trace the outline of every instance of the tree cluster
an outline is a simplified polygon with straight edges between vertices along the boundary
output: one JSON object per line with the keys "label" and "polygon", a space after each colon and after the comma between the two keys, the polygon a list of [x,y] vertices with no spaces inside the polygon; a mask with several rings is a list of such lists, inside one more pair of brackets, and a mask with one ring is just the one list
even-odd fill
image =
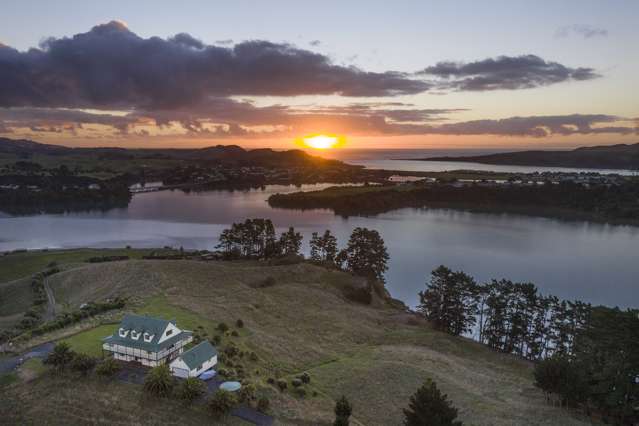
{"label": "tree cluster", "polygon": [[434,270],[425,291],[420,292],[420,302],[418,309],[436,328],[454,335],[466,334],[495,350],[518,355],[537,362],[535,370],[535,382],[557,405],[583,407],[587,414],[597,413],[617,424],[632,425],[639,421],[639,310],[621,310],[617,308],[595,307],[580,301],[565,301],[553,296],[542,296],[534,284],[513,282],[505,279],[479,284],[463,272],[454,272],[443,266]]}
{"label": "tree cluster", "polygon": [[535,285],[531,283],[519,283],[504,279],[478,285],[473,278],[460,271],[454,272],[443,265],[433,271],[426,290],[419,293],[420,301],[418,309],[436,328],[454,335],[471,334],[480,342],[498,351],[516,354],[531,360],[538,360],[556,354],[572,354],[575,336],[584,327],[591,309],[590,305],[579,301],[571,301],[559,300],[556,296],[542,296]]}
{"label": "tree cluster", "polygon": [[[329,263],[358,275],[380,282],[384,283],[384,273],[388,268],[389,255],[383,239],[377,231],[359,227],[354,229],[350,237],[346,248],[338,251],[338,245],[337,238],[327,229],[321,237],[317,233],[313,233],[309,243],[310,249],[310,260],[318,262]],[[233,223],[231,227],[223,230],[219,237],[219,242],[216,248],[221,250],[226,259],[268,259],[282,257],[299,256],[303,239],[302,235],[291,227],[277,238],[272,220],[257,218],[238,223]]]}
{"label": "tree cluster", "polygon": [[617,308],[595,307],[590,310],[587,322],[575,335],[571,353],[559,354],[538,363],[535,369],[536,385],[546,392],[549,399],[554,398],[555,404],[582,407],[588,416],[596,412],[608,423],[624,425],[636,425],[639,421],[639,310],[631,310],[623,311]]}

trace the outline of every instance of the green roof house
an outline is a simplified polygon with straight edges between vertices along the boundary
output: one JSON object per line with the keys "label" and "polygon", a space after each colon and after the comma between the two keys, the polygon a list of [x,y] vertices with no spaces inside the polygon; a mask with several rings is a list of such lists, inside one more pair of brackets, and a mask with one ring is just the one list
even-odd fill
{"label": "green roof house", "polygon": [[190,377],[196,377],[217,364],[217,351],[211,344],[209,341],[203,341],[189,350],[183,353],[170,363],[170,368],[174,376],[185,378]]}
{"label": "green roof house", "polygon": [[184,350],[184,346],[192,341],[192,333],[178,328],[175,322],[156,318],[131,314],[126,314],[114,334],[103,339],[103,350],[112,353],[114,358],[123,361],[137,362],[147,366],[155,366],[167,363],[178,357]]}

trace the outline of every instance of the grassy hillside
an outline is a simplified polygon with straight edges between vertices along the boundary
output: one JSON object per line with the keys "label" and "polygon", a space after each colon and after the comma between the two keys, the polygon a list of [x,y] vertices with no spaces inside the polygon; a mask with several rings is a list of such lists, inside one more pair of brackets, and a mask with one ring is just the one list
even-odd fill
{"label": "grassy hillside", "polygon": [[[257,360],[248,364],[250,377],[271,400],[273,412],[279,424],[330,424],[333,419],[333,400],[344,394],[354,403],[353,424],[394,425],[401,423],[402,411],[411,395],[426,378],[433,378],[459,409],[464,424],[485,425],[582,425],[568,413],[545,404],[541,392],[534,388],[531,364],[514,357],[493,352],[473,342],[434,331],[421,321],[392,304],[379,301],[373,306],[358,305],[344,298],[342,288],[360,283],[358,279],[347,274],[306,264],[278,266],[247,262],[133,261],[79,265],[51,277],[50,281],[59,305],[72,307],[89,300],[98,300],[116,295],[130,297],[129,310],[177,319],[178,325],[212,337],[219,322],[225,322],[238,332],[238,337],[223,336],[221,349],[231,342],[244,350],[256,352]],[[177,422],[183,412],[183,424],[195,424],[204,422],[200,408],[184,408],[168,403],[161,407],[154,401],[146,403],[137,385],[101,382],[95,378],[72,380],[45,373],[30,381],[15,381],[4,387],[0,415],[12,410],[14,418],[33,422],[50,409],[62,423],[109,421],[145,424],[158,423],[160,413],[166,413],[168,423]],[[99,350],[99,339],[111,331],[114,325],[103,325],[65,338],[76,350],[96,354]],[[269,377],[289,379],[305,371],[312,375],[307,396],[301,399],[290,390],[281,393],[266,382]],[[246,327],[239,329],[232,327],[237,319],[242,319]],[[262,286],[266,277],[274,277],[275,285]]]}

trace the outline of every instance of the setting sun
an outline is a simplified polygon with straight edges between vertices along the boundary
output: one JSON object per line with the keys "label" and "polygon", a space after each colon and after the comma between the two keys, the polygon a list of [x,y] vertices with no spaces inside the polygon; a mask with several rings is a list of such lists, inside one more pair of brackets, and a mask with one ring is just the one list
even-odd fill
{"label": "setting sun", "polygon": [[320,134],[316,135],[311,135],[300,138],[299,144],[305,147],[310,148],[323,150],[328,149],[335,148],[342,145],[345,141],[344,137],[333,135],[329,135]]}

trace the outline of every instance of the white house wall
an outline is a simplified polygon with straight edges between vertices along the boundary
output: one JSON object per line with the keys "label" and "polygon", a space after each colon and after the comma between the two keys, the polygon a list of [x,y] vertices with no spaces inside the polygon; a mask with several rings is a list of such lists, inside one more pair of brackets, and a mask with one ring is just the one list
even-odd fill
{"label": "white house wall", "polygon": [[184,361],[180,357],[171,362],[170,367],[174,375],[181,377],[183,377],[183,371],[188,371],[188,377],[196,377],[205,371],[213,367],[217,364],[217,355],[206,361],[205,361],[200,369],[192,369],[191,371]]}

